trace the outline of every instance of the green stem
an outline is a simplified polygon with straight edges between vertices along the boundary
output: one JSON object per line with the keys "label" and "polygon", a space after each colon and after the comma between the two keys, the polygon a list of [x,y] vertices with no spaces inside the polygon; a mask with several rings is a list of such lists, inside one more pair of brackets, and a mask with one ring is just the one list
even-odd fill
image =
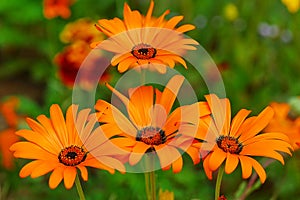
{"label": "green stem", "polygon": [[145,176],[145,183],[147,198],[149,200],[156,200],[156,183],[154,165],[155,160],[154,157],[156,155],[154,155],[150,153],[146,155],[145,164],[146,164],[145,171],[146,169]]}
{"label": "green stem", "polygon": [[79,179],[78,175],[76,175],[75,183],[77,190],[80,200],[85,200],[85,198],[83,190]]}
{"label": "green stem", "polygon": [[146,191],[147,199],[150,200],[150,196],[151,196],[149,183],[150,183],[149,173],[147,172],[144,173],[145,177],[145,187]]}
{"label": "green stem", "polygon": [[220,196],[220,191],[222,179],[224,172],[224,165],[222,165],[219,167],[218,174],[216,183],[215,192],[215,200],[219,200],[218,199]]}
{"label": "green stem", "polygon": [[149,200],[156,200],[156,186],[155,171],[150,171],[152,172],[145,172],[145,183],[147,198]]}
{"label": "green stem", "polygon": [[155,175],[155,171],[151,171],[150,174],[150,185],[151,191],[150,189],[151,193],[151,198],[152,196],[151,200],[156,200],[156,184]]}

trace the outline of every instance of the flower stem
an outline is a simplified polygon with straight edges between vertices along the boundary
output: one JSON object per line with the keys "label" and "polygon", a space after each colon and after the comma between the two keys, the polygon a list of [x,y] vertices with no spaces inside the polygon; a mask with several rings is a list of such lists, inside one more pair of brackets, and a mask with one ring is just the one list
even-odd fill
{"label": "flower stem", "polygon": [[150,186],[151,190],[149,191],[151,191],[151,195],[152,199],[150,200],[156,200],[156,184],[155,175],[155,171],[148,172],[150,173]]}
{"label": "flower stem", "polygon": [[85,198],[83,190],[79,179],[78,175],[76,175],[75,183],[77,190],[80,200],[85,200]]}
{"label": "flower stem", "polygon": [[145,172],[145,183],[147,198],[149,200],[156,200],[156,186],[155,171],[150,171],[152,172]]}
{"label": "flower stem", "polygon": [[156,156],[151,153],[148,153],[146,156],[145,164],[146,164],[145,180],[145,184],[147,197],[148,200],[156,200],[156,180],[154,166],[155,166],[154,161],[155,163],[154,156]]}
{"label": "flower stem", "polygon": [[222,165],[219,167],[218,174],[216,182],[215,193],[215,200],[219,200],[218,199],[220,196],[220,192],[221,184],[224,172],[224,165]]}

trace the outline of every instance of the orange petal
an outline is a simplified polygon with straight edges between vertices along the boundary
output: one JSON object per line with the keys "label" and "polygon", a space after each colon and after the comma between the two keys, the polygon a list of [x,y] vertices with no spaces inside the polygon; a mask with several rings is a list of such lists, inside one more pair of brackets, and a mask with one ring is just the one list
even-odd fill
{"label": "orange petal", "polygon": [[37,167],[33,169],[31,174],[31,178],[34,178],[39,177],[48,173],[60,165],[60,163],[56,162],[56,163],[45,161],[42,163]]}
{"label": "orange petal", "polygon": [[252,173],[252,165],[247,156],[239,156],[239,158],[241,165],[242,173],[242,177],[245,179],[249,178]]}
{"label": "orange petal", "polygon": [[[44,115],[41,115],[37,117],[37,119],[42,126],[45,127],[46,132],[42,134],[45,134],[46,136],[44,137],[49,137],[49,139],[55,143],[58,148],[59,146],[59,149],[63,149],[64,147],[60,139],[59,137],[58,139],[58,135],[55,131],[52,124],[51,120],[49,119]],[[40,131],[39,133],[41,133]]]}
{"label": "orange petal", "polygon": [[[78,107],[78,105],[72,105],[67,109],[66,116],[66,123],[68,135],[68,141],[70,141],[70,144],[76,144],[75,141],[76,141],[77,135],[76,129],[74,124],[75,120],[75,117],[77,113]],[[80,132],[85,122],[86,122],[87,118],[77,121],[82,124],[81,125],[79,131],[77,132]]]}
{"label": "orange petal", "polygon": [[147,25],[148,27],[151,20],[151,18],[153,11],[154,5],[154,1],[152,0],[150,1],[150,5],[149,8],[145,17],[145,28]]}
{"label": "orange petal", "polygon": [[180,156],[181,158],[181,155],[177,149],[171,146],[164,146],[164,147],[156,151],[157,155],[158,155],[161,166],[163,168],[167,167],[169,165],[179,159]]}
{"label": "orange petal", "polygon": [[62,181],[63,177],[63,172],[65,167],[63,166],[61,167],[59,167],[55,168],[50,176],[49,181],[49,186],[51,189],[55,189],[59,184]]}
{"label": "orange petal", "polygon": [[164,106],[166,113],[169,113],[172,107],[177,95],[180,88],[184,80],[184,77],[179,75],[176,75],[172,77],[167,84],[163,92],[159,102],[156,101],[157,103],[162,105],[163,106]]}
{"label": "orange petal", "polygon": [[154,98],[154,90],[152,86],[141,86],[139,87],[134,89],[130,89],[129,92],[130,97],[130,102],[128,106],[128,112],[130,117],[135,123],[138,127],[142,127],[149,126],[151,122],[151,120],[150,115],[153,104]]}
{"label": "orange petal", "polygon": [[183,160],[181,156],[176,160],[172,163],[173,174],[174,173],[179,173],[181,171],[183,164]]}
{"label": "orange petal", "polygon": [[191,30],[195,29],[195,26],[190,24],[186,24],[184,25],[183,25],[177,28],[176,31],[183,33]]}
{"label": "orange petal", "polygon": [[73,185],[77,174],[76,169],[75,167],[65,167],[63,174],[64,178],[64,185],[66,189],[71,189]]}
{"label": "orange petal", "polygon": [[165,113],[165,108],[158,104],[155,104],[151,110],[150,108],[150,112],[151,126],[154,127],[158,127],[162,128],[166,122],[167,117],[167,113]]}
{"label": "orange petal", "polygon": [[15,157],[19,158],[32,159],[51,160],[57,160],[57,155],[52,154],[47,151],[43,149],[39,146],[35,144],[28,142],[18,142],[14,144],[10,147],[11,152],[12,151],[15,151],[14,154]]}
{"label": "orange petal", "polygon": [[123,163],[116,159],[108,156],[100,156],[102,157],[98,159],[102,161],[101,162],[109,167],[113,168],[111,169],[116,169],[121,172],[125,172],[126,170],[124,165],[123,164]]}
{"label": "orange petal", "polygon": [[[247,126],[243,124],[241,127],[240,131],[243,133],[240,137],[239,140],[242,142],[246,140],[255,136],[256,135],[267,126],[271,119],[273,118],[274,112],[272,108],[268,106],[256,117],[254,119],[251,124],[247,124]],[[248,119],[249,121],[249,118]]]}
{"label": "orange petal", "polygon": [[225,172],[228,174],[232,173],[236,168],[239,162],[238,156],[237,155],[233,155],[229,153],[227,153],[227,156],[225,166]]}
{"label": "orange petal", "polygon": [[230,104],[228,99],[224,99],[222,100],[218,98],[215,94],[209,94],[211,95],[206,95],[205,98],[206,98],[212,113],[213,118],[216,125],[217,131],[218,129],[219,134],[227,135],[229,132],[231,118],[230,113]]}
{"label": "orange petal", "polygon": [[142,18],[141,14],[137,11],[131,11],[131,10],[127,3],[125,3],[124,6],[123,14],[124,18],[124,22],[127,28],[127,29],[131,29],[138,28],[142,27],[141,21],[142,23]]}
{"label": "orange petal", "polygon": [[278,140],[269,140],[265,141],[260,141],[244,146],[240,154],[245,155],[257,156],[268,157],[275,159],[279,161],[283,164],[284,164],[283,156],[279,153],[276,151],[281,151],[283,152],[290,153],[290,150],[288,149],[289,145],[287,142]]}
{"label": "orange petal", "polygon": [[134,165],[138,163],[141,159],[142,157],[145,153],[150,147],[150,146],[142,142],[137,142],[134,147],[133,146],[132,152],[129,157],[129,163],[130,165]]}
{"label": "orange petal", "polygon": [[231,123],[230,134],[230,136],[234,137],[238,137],[237,132],[240,127],[246,118],[250,113],[251,112],[250,110],[242,109],[236,114],[236,115],[233,119]]}
{"label": "orange petal", "polygon": [[55,130],[58,135],[59,139],[61,140],[63,145],[65,146],[69,146],[70,145],[68,139],[68,134],[66,126],[65,121],[61,108],[57,104],[53,104],[50,108],[50,114],[51,120],[53,124],[53,126]]}
{"label": "orange petal", "polygon": [[194,166],[195,165],[199,163],[200,161],[200,154],[198,148],[192,147],[193,146],[189,147],[186,151],[186,153],[190,156],[193,161]]}
{"label": "orange petal", "polygon": [[266,173],[264,169],[261,165],[260,163],[259,163],[254,159],[250,157],[248,157],[249,161],[251,162],[254,169],[257,173],[260,179],[261,183],[264,183],[266,179]]}
{"label": "orange petal", "polygon": [[172,17],[172,18],[168,20],[164,26],[164,28],[173,29],[174,29],[177,24],[183,19],[183,16],[176,16]]}
{"label": "orange petal", "polygon": [[86,159],[82,164],[86,166],[90,166],[91,167],[100,169],[108,171],[110,174],[114,174],[115,170],[110,167],[107,166],[101,163],[99,160],[101,160],[101,157],[97,158],[98,159],[91,157],[90,157]]}
{"label": "orange petal", "polygon": [[226,153],[223,151],[217,148],[211,153],[211,156],[209,160],[209,168],[213,171],[217,170],[223,162],[224,161],[226,157]]}
{"label": "orange petal", "polygon": [[212,177],[212,171],[209,166],[209,161],[211,157],[211,154],[210,154],[204,159],[203,164],[203,166],[205,173],[209,180],[210,179],[211,181]]}
{"label": "orange petal", "polygon": [[133,58],[136,62],[136,60],[132,55],[130,52],[125,52],[127,53],[124,53],[120,55],[121,54],[116,55],[112,58],[111,63],[114,67],[115,66],[119,63],[125,60],[126,59]]}
{"label": "orange petal", "polygon": [[[100,112],[98,113],[97,113],[99,120],[99,122],[105,122],[109,123],[116,124],[120,130],[129,135],[134,136],[136,135],[137,130],[133,125],[117,108],[110,104],[102,100],[98,100],[95,106],[95,109]],[[114,90],[118,95],[122,95],[123,96],[119,96],[124,100],[125,105],[128,105],[129,103],[128,99],[126,97],[119,93],[110,86],[107,86],[110,88]]]}
{"label": "orange petal", "polygon": [[132,64],[133,64],[138,60],[134,57],[128,57],[128,58],[122,61],[118,64],[118,70],[121,74],[122,73],[129,69]]}
{"label": "orange petal", "polygon": [[24,129],[24,130],[17,131],[16,134],[24,138],[28,141],[38,145],[39,146],[51,153],[57,156],[60,151],[61,150],[59,146],[55,144],[56,143],[52,140],[51,140],[52,138],[47,137],[43,137],[43,135],[38,133],[32,132],[34,131]]}
{"label": "orange petal", "polygon": [[85,181],[89,180],[88,179],[88,172],[86,167],[81,165],[79,165],[76,167],[80,170],[82,179]]}
{"label": "orange petal", "polygon": [[22,178],[24,178],[30,175],[35,168],[36,168],[44,162],[44,161],[39,160],[35,160],[31,162],[30,162],[27,164],[20,170],[19,175]]}

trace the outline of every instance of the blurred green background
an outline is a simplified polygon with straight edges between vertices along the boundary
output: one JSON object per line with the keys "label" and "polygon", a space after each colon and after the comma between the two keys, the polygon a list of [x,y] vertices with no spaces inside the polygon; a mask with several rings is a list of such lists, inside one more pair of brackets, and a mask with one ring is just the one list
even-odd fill
{"label": "blurred green background", "polygon": [[[253,110],[253,114],[257,114],[272,101],[287,101],[290,97],[299,95],[300,87],[299,74],[300,76],[299,60],[300,40],[299,36],[300,12],[292,12],[279,0],[250,1],[242,0],[225,0],[221,1],[199,0],[155,0],[154,16],[158,16],[168,9],[172,12],[166,18],[176,15],[184,15],[183,23],[193,23],[197,28],[187,34],[199,42],[211,56],[219,68],[225,85],[227,97],[231,100],[233,113],[242,108]],[[22,115],[34,117],[40,114],[47,114],[51,104],[58,103],[64,108],[71,104],[72,89],[63,84],[58,75],[58,67],[54,61],[55,55],[63,50],[66,45],[60,39],[59,35],[67,24],[82,18],[89,18],[96,23],[98,19],[118,17],[122,18],[124,0],[93,1],[89,0],[77,0],[70,6],[71,16],[65,19],[58,17],[51,19],[45,18],[43,14],[43,2],[22,0],[16,1],[1,0],[0,5],[0,99],[4,99],[9,96],[18,96],[21,100],[17,111]],[[27,161],[17,159],[15,168],[11,170],[0,167],[0,199],[11,199],[33,200],[42,199],[78,199],[75,187],[69,191],[65,190],[62,183],[56,190],[49,189],[47,184],[48,176],[35,179],[28,178],[22,179],[18,177],[19,170]],[[111,175],[105,172],[90,169],[89,181],[83,184],[87,199],[145,199],[144,180],[144,174],[119,174]],[[170,171],[157,171],[158,187],[164,190],[174,191],[175,199],[184,199],[203,200],[212,199],[214,190],[214,181],[209,181],[205,176],[201,165],[193,166],[191,160],[185,155],[184,169],[178,174],[174,174]],[[300,155],[296,152],[292,158],[286,158],[286,165],[282,166],[276,161],[266,169],[268,177],[266,183],[253,192],[247,199],[297,199],[300,194],[299,186],[300,182]],[[225,175],[223,180],[222,189],[229,199],[235,199],[239,194],[239,188],[244,186],[247,181],[242,179],[240,168],[230,175]],[[188,70],[182,70],[182,66],[176,66],[178,70],[192,81],[192,84],[199,93],[199,98],[203,100],[203,94],[207,93]],[[133,0],[127,1],[131,8],[140,10],[145,15],[149,5],[149,0]],[[114,68],[110,70],[111,82],[114,83],[120,75]],[[103,88],[98,97],[103,98],[109,98],[109,91]],[[24,127],[24,123],[20,122],[20,127]]]}

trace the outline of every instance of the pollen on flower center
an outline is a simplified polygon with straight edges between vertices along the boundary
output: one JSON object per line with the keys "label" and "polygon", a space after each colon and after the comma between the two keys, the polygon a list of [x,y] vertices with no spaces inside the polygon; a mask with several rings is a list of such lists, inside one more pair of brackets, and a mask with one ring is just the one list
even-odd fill
{"label": "pollen on flower center", "polygon": [[156,49],[152,47],[153,46],[146,44],[142,43],[137,45],[132,48],[131,54],[138,59],[140,59],[145,60],[150,59],[155,57],[157,52],[156,53]]}
{"label": "pollen on flower center", "polygon": [[166,136],[164,131],[157,127],[153,127],[149,126],[151,127],[146,127],[138,131],[136,138],[137,141],[139,141],[143,142],[148,145],[158,145],[162,144],[166,142]]}
{"label": "pollen on flower center", "polygon": [[73,145],[70,146],[65,148],[61,150],[61,151],[58,156],[59,162],[67,166],[75,166],[79,164],[85,160],[87,155],[87,153],[83,148]]}
{"label": "pollen on flower center", "polygon": [[228,152],[232,154],[238,154],[242,151],[243,145],[240,143],[239,143],[238,139],[235,138],[230,136],[220,136],[216,141],[219,148],[221,148],[224,152]]}

